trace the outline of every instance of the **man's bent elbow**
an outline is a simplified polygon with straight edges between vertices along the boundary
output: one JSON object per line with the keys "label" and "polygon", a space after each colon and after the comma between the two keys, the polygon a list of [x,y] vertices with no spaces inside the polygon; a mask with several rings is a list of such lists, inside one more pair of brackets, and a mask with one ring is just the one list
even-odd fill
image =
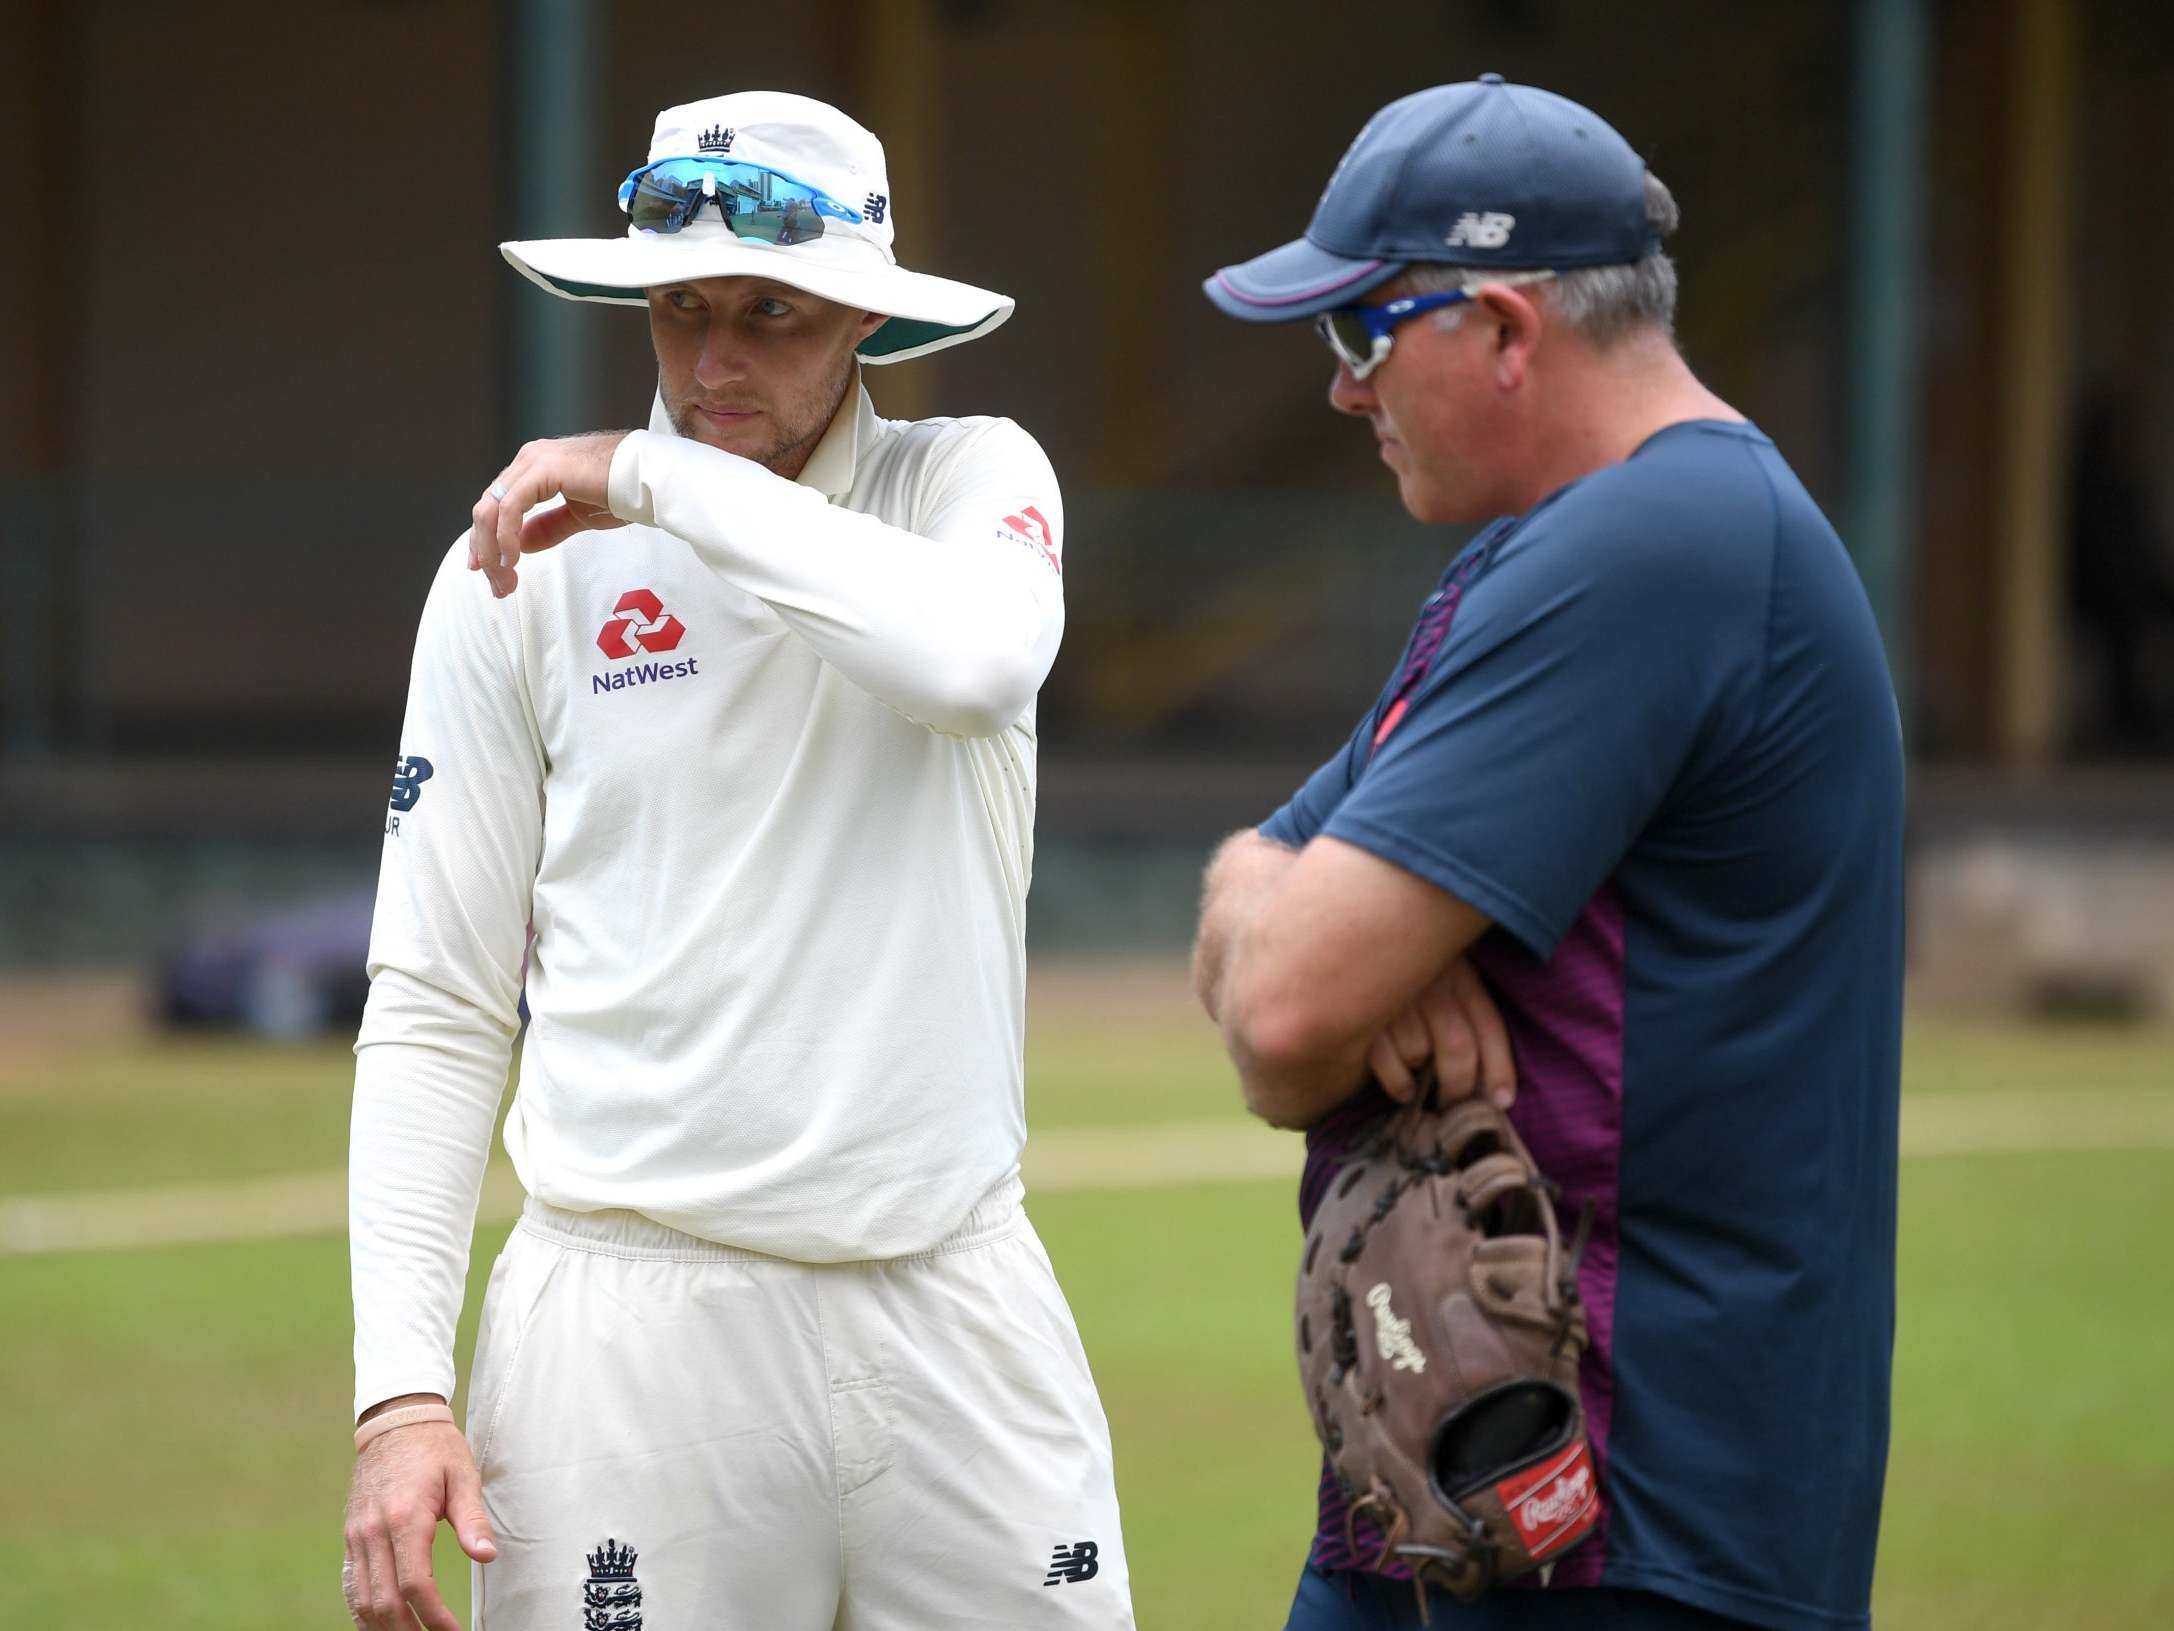
{"label": "man's bent elbow", "polygon": [[1343,1039],[1328,1033],[1294,1003],[1243,1010],[1226,1031],[1227,1044],[1238,1066],[1243,1097],[1249,1111],[1275,1127],[1297,1129],[1310,1125],[1322,1108],[1311,1086],[1334,1062]]}
{"label": "man's bent elbow", "polygon": [[1257,961],[1249,960],[1232,971],[1224,992],[1226,1006],[1225,1027],[1235,1049],[1278,1073],[1303,1071],[1326,1063],[1344,1050],[1350,1041],[1340,1017],[1309,998],[1307,989],[1286,979],[1269,982]]}
{"label": "man's bent elbow", "polygon": [[1319,1114],[1308,1098],[1252,1075],[1241,1075],[1241,1086],[1244,1103],[1250,1113],[1271,1127],[1289,1131],[1304,1131]]}
{"label": "man's bent elbow", "polygon": [[1190,974],[1193,993],[1211,1020],[1218,1018],[1218,988],[1221,976],[1222,950],[1212,944],[1204,928],[1196,937],[1191,957]]}
{"label": "man's bent elbow", "polygon": [[1024,653],[955,658],[942,674],[934,677],[924,700],[923,722],[944,734],[972,738],[996,736],[1020,719],[1034,700],[1042,676]]}

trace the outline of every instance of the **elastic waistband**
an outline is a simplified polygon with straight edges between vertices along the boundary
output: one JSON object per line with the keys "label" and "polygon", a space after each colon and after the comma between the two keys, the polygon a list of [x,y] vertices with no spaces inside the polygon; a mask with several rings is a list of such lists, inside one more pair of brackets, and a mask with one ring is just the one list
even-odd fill
{"label": "elastic waistband", "polygon": [[[630,1210],[573,1211],[551,1206],[531,1196],[526,1199],[518,1228],[569,1248],[610,1256],[673,1261],[783,1264],[800,1267],[855,1267],[855,1261],[817,1264],[721,1243],[685,1233]],[[979,1202],[956,1230],[933,1247],[894,1258],[859,1260],[865,1262],[913,1262],[981,1248],[1015,1233],[1022,1218],[1023,1184],[1015,1171]]]}

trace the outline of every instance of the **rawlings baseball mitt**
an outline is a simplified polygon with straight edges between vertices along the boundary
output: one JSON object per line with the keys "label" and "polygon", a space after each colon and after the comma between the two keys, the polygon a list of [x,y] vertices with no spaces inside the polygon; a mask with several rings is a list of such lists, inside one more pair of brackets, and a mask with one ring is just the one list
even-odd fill
{"label": "rawlings baseball mitt", "polygon": [[1477,1098],[1441,1110],[1417,1101],[1386,1117],[1356,1149],[1314,1216],[1297,1280],[1296,1333],[1300,1370],[1317,1434],[1357,1516],[1368,1515],[1385,1536],[1375,1567],[1394,1556],[1412,1567],[1423,1613],[1428,1583],[1467,1599],[1552,1561],[1588,1535],[1597,1521],[1597,1487],[1578,1399],[1576,1370],[1589,1336],[1574,1273],[1591,1214],[1566,1248],[1548,1184],[1502,1111]]}

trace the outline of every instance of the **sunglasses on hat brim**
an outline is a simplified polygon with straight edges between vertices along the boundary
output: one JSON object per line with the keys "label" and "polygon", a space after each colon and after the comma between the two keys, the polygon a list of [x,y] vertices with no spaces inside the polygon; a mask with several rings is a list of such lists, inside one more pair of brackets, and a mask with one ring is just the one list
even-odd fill
{"label": "sunglasses on hat brim", "polygon": [[1400,325],[1427,313],[1471,300],[1486,287],[1517,287],[1549,280],[1557,275],[1553,269],[1508,273],[1456,290],[1403,297],[1379,304],[1344,307],[1321,313],[1314,321],[1318,333],[1355,380],[1363,380],[1385,360],[1392,349],[1394,332]]}
{"label": "sunglasses on hat brim", "polygon": [[657,161],[632,171],[619,187],[618,202],[636,230],[664,234],[676,233],[692,222],[705,205],[714,205],[727,227],[737,236],[785,247],[823,236],[827,219],[860,225],[863,215],[826,193],[783,172],[746,162],[683,156]]}

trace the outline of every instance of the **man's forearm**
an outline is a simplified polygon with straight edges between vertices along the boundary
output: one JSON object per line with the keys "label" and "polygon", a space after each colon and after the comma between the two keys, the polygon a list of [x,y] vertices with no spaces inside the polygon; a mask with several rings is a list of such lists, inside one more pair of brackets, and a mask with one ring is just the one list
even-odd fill
{"label": "man's forearm", "polygon": [[1208,1013],[1221,1027],[1249,1109],[1274,1125],[1292,1128],[1307,1126],[1364,1080],[1363,1042],[1350,1058],[1280,1060],[1261,1051],[1250,1040],[1253,1029],[1231,1006],[1232,974],[1243,958],[1246,939],[1263,909],[1287,879],[1299,853],[1253,830],[1243,830],[1224,842],[1208,869],[1193,965],[1194,988]]}
{"label": "man's forearm", "polygon": [[[356,1333],[356,1415],[391,1398],[423,1393],[449,1398],[454,1388],[454,1340],[493,1125],[506,1076],[511,1041],[479,1026],[458,1045],[388,1040],[401,1031],[417,1035],[420,1027],[395,1024],[400,1005],[375,993],[358,1055],[349,1162],[350,1250]],[[400,992],[413,983],[381,973],[379,984]]]}
{"label": "man's forearm", "polygon": [[1205,876],[1199,927],[1193,957],[1193,988],[1211,1018],[1220,1018],[1223,982],[1229,966],[1231,950],[1243,928],[1289,870],[1298,853],[1250,828],[1227,838],[1212,860]]}
{"label": "man's forearm", "polygon": [[1216,1014],[1253,1111],[1276,1126],[1309,1126],[1367,1079],[1373,1043],[1489,925],[1482,913],[1404,869],[1331,836],[1311,842],[1245,916],[1227,947],[1217,987]]}
{"label": "man's forearm", "polygon": [[[1054,660],[1063,628],[1061,580],[1054,558],[1004,537],[988,523],[1005,509],[995,497],[968,522],[954,516],[927,536],[824,500],[822,495],[721,451],[675,437],[639,432],[624,440],[610,467],[613,514],[670,532],[735,587],[764,601],[790,629],[851,682],[917,723],[958,736],[991,736],[1014,722],[1030,704]],[[1054,478],[1036,450],[1016,479],[1054,491]]]}
{"label": "man's forearm", "polygon": [[1292,1005],[1265,1003],[1259,980],[1247,978],[1247,965],[1259,950],[1256,934],[1265,908],[1290,869],[1287,862],[1274,877],[1263,880],[1242,915],[1235,913],[1222,956],[1211,1014],[1217,1021],[1248,1109],[1271,1125],[1288,1129],[1305,1129],[1350,1095],[1365,1080],[1365,1039],[1324,1051],[1321,1038],[1293,1032],[1285,1023]]}

